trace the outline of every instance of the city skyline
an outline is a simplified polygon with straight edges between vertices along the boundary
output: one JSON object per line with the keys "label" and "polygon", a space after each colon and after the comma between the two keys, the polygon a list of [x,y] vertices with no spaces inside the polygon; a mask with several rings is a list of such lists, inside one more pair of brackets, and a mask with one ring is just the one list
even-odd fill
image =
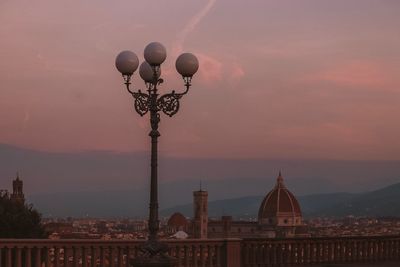
{"label": "city skyline", "polygon": [[[310,159],[379,160],[400,160],[399,125],[397,121],[400,80],[397,76],[400,39],[397,27],[400,21],[396,13],[400,4],[396,1],[311,1],[293,3],[289,1],[254,1],[245,4],[240,1],[209,0],[183,4],[179,1],[162,2],[155,5],[146,2],[134,3],[124,1],[113,4],[103,1],[59,5],[50,1],[40,1],[34,5],[7,1],[0,4],[0,36],[2,36],[0,70],[0,142],[41,151],[62,152],[96,151],[131,152],[148,151],[147,118],[138,118],[132,109],[133,100],[128,98],[120,84],[120,76],[114,69],[114,59],[119,50],[132,49],[142,58],[142,49],[149,41],[159,41],[166,44],[168,55],[163,74],[168,82],[162,86],[162,91],[181,88],[179,78],[174,72],[173,59],[182,51],[194,52],[199,56],[200,68],[193,90],[181,107],[184,111],[172,119],[161,123],[160,153],[165,156],[184,158]],[[152,8],[156,19],[152,20],[145,11]],[[135,85],[143,88],[141,81],[135,76]]]}
{"label": "city skyline", "polygon": [[400,111],[400,0],[219,0],[117,1],[97,0],[58,2],[49,0],[17,1],[4,0],[0,5],[0,266],[18,267],[61,266],[207,267],[302,266],[398,266],[400,258],[400,129],[398,118]]}

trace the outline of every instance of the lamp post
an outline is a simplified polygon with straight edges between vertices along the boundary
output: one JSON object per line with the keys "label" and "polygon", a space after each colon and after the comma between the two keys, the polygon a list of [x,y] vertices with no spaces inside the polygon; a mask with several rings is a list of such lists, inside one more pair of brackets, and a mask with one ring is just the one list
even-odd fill
{"label": "lamp post", "polygon": [[172,266],[172,259],[166,255],[167,249],[165,245],[158,241],[159,222],[158,215],[158,172],[157,174],[158,150],[157,146],[159,134],[158,127],[160,120],[160,111],[171,117],[175,115],[178,111],[180,106],[180,100],[190,89],[192,77],[197,71],[199,66],[197,58],[192,53],[184,53],[179,56],[176,61],[176,68],[178,73],[182,75],[184,82],[185,90],[180,93],[173,91],[163,95],[158,95],[158,86],[164,82],[161,78],[161,64],[166,60],[166,50],[164,46],[157,42],[152,42],[145,47],[144,52],[145,61],[140,65],[139,70],[140,77],[144,80],[147,92],[137,91],[131,88],[131,80],[133,73],[137,70],[139,63],[138,57],[132,51],[124,51],[118,54],[115,64],[117,69],[123,76],[127,90],[134,97],[134,106],[137,113],[142,116],[150,112],[150,122],[151,130],[149,134],[151,138],[151,177],[150,200],[148,225],[149,233],[148,240],[142,248],[143,255],[133,263],[139,266]]}

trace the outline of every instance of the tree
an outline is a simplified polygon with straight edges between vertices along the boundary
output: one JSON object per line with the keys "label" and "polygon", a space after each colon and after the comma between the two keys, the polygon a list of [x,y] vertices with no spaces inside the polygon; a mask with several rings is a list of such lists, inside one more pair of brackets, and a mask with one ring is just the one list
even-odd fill
{"label": "tree", "polygon": [[10,199],[7,194],[3,195],[0,195],[0,238],[45,238],[45,232],[43,227],[41,224],[41,216],[39,212],[30,205],[29,205],[16,201]]}

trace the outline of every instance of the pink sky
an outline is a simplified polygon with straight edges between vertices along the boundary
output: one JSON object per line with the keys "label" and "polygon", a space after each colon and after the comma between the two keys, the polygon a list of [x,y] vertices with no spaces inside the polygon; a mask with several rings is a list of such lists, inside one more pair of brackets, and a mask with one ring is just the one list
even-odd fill
{"label": "pink sky", "polygon": [[[140,151],[149,150],[148,117],[140,118],[133,110],[133,101],[124,89],[121,78],[114,66],[114,60],[119,51],[129,49],[135,51],[142,59],[143,46],[152,41],[161,41],[167,48],[169,56],[162,67],[165,80],[161,92],[182,88],[181,80],[174,68],[174,60],[179,52],[188,51],[197,54],[200,61],[200,72],[194,77],[192,91],[182,100],[180,112],[172,119],[162,115],[160,149],[166,155],[189,157],[280,158],[379,159],[400,160],[400,15],[400,0],[339,0],[265,1],[213,0],[191,1],[175,0],[151,2],[147,1],[63,1],[38,0],[33,1],[0,1],[0,142],[47,151],[76,151],[87,150]],[[135,76],[134,84],[143,89],[143,83]]]}

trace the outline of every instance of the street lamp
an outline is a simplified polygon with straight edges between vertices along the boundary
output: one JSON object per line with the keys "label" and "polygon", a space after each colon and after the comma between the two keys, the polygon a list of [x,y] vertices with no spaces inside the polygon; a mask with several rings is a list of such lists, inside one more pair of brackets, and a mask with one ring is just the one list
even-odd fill
{"label": "street lamp", "polygon": [[178,72],[183,77],[185,89],[181,94],[174,91],[160,96],[157,87],[164,82],[161,78],[161,70],[160,65],[166,60],[166,50],[164,46],[157,42],[152,42],[145,47],[144,52],[145,61],[139,66],[139,75],[144,81],[147,89],[147,93],[140,91],[131,89],[131,79],[133,74],[137,69],[139,65],[139,60],[135,53],[128,51],[124,51],[118,54],[115,64],[117,69],[123,76],[127,90],[134,97],[134,106],[137,113],[142,117],[150,111],[150,120],[151,130],[149,134],[151,138],[151,179],[150,200],[148,226],[149,230],[148,240],[142,250],[144,254],[142,258],[148,261],[167,259],[166,254],[167,250],[166,246],[159,242],[157,235],[159,230],[158,207],[157,165],[157,145],[159,134],[158,127],[160,120],[160,111],[171,117],[178,112],[180,105],[180,100],[190,89],[192,77],[197,71],[199,66],[197,58],[192,53],[184,53],[179,56],[176,61],[176,68]]}

